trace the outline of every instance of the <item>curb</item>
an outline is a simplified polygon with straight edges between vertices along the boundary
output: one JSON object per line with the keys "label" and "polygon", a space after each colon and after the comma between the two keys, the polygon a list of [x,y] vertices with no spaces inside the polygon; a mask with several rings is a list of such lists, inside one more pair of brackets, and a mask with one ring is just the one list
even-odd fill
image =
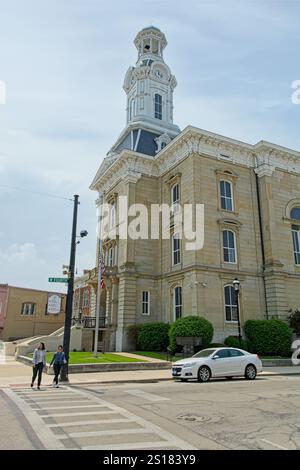
{"label": "curb", "polygon": [[[113,380],[103,381],[81,382],[69,382],[69,385],[93,385],[97,384],[101,385],[114,384],[137,383],[154,383],[164,381],[172,381],[177,380],[172,377],[167,378],[163,378],[143,379],[127,379]],[[259,373],[257,377],[283,376],[300,376],[300,371],[298,372],[281,372],[283,373],[275,372],[265,372]],[[237,377],[241,379],[244,377]]]}

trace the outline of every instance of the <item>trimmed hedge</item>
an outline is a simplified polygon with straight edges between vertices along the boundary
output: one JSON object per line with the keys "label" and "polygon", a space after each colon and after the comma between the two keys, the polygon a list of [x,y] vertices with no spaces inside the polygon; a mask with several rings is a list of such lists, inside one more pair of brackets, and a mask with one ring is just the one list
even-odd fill
{"label": "trimmed hedge", "polygon": [[249,320],[245,322],[244,329],[246,335],[250,343],[251,350],[259,355],[268,356],[274,356],[289,357],[291,353],[292,331],[286,323],[280,320],[273,319],[271,320]]}
{"label": "trimmed hedge", "polygon": [[206,319],[202,317],[194,316],[189,316],[177,319],[171,326],[169,333],[170,343],[170,348],[172,352],[176,351],[176,337],[202,337],[202,348],[206,348],[211,342],[213,337],[213,332],[214,332],[212,324]]}
{"label": "trimmed hedge", "polygon": [[235,336],[229,336],[225,339],[224,344],[226,346],[236,348],[240,348],[244,350],[249,351],[250,348],[249,347],[248,341],[247,341],[243,339],[241,341],[241,347],[239,341],[239,337]]}
{"label": "trimmed hedge", "polygon": [[166,323],[159,322],[155,323],[148,323],[140,326],[137,333],[137,346],[138,350],[145,351],[164,351],[167,349],[169,342],[169,338],[168,334],[170,327],[170,325]]}

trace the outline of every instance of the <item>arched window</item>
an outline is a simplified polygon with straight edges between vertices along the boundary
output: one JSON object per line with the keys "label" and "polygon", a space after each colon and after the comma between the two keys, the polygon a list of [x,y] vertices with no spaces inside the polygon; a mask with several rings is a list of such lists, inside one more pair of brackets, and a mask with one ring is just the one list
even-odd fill
{"label": "arched window", "polygon": [[162,120],[162,97],[161,95],[156,93],[155,96],[154,105],[155,103],[155,118],[158,119]]}
{"label": "arched window", "polygon": [[31,302],[26,302],[22,304],[21,313],[21,315],[28,316],[32,316],[35,314],[36,308],[36,304]]}
{"label": "arched window", "polygon": [[182,317],[182,288],[179,286],[174,288],[173,297],[173,310],[174,320],[176,321],[177,319]]}
{"label": "arched window", "polygon": [[234,287],[232,285],[228,285],[224,287],[224,296],[225,314],[225,318],[226,322],[237,322],[238,318],[237,317],[237,306]]}
{"label": "arched window", "polygon": [[223,254],[224,262],[231,263],[236,263],[236,249],[235,234],[233,231],[229,230],[223,230]]}
{"label": "arched window", "polygon": [[221,207],[223,210],[232,211],[234,210],[233,199],[232,183],[228,181],[224,180],[220,180],[220,189]]}
{"label": "arched window", "polygon": [[[294,256],[294,260],[296,265],[300,265],[300,226],[298,225],[293,224],[291,227],[292,233],[293,246]],[[295,207],[291,210],[290,214],[290,218],[294,220],[299,220],[299,225],[300,223],[300,209],[299,207]]]}

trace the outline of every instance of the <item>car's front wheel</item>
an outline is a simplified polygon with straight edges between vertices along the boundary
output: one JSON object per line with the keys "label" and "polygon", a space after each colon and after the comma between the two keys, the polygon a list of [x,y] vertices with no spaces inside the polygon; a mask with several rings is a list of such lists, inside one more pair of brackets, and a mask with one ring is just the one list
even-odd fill
{"label": "car's front wheel", "polygon": [[211,373],[210,369],[206,366],[201,366],[198,371],[198,381],[203,382],[207,382],[209,381],[211,377]]}
{"label": "car's front wheel", "polygon": [[257,372],[256,367],[252,364],[248,364],[245,370],[245,379],[250,380],[254,380],[256,378]]}

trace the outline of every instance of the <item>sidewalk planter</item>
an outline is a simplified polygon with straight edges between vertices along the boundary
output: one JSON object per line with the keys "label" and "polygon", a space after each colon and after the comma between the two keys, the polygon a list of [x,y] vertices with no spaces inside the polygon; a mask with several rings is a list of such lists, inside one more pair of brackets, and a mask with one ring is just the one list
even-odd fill
{"label": "sidewalk planter", "polygon": [[[118,371],[150,370],[159,370],[168,369],[170,370],[171,366],[170,362],[164,361],[166,362],[133,362],[111,363],[95,363],[73,364],[69,364],[68,370],[69,374],[76,373],[103,372]],[[17,360],[29,366],[32,366],[32,360],[25,356],[18,356]],[[53,368],[50,368],[47,363],[44,372],[49,375],[53,375]]]}

